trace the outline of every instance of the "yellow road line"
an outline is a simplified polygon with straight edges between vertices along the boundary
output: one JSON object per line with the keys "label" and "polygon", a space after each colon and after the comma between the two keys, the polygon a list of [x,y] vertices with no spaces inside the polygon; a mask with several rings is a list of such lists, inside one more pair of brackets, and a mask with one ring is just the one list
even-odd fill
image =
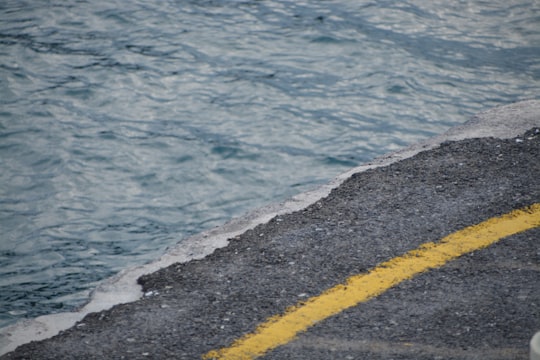
{"label": "yellow road line", "polygon": [[204,355],[202,359],[239,360],[254,359],[279,346],[290,342],[296,335],[319,322],[344,310],[379,295],[394,286],[418,274],[443,265],[449,261],[470,252],[484,248],[506,237],[540,226],[540,202],[525,208],[513,211],[502,216],[489,219],[479,224],[465,228],[446,237],[436,243],[428,242],[415,249],[381,264],[367,273],[351,276],[344,284],[340,284],[304,302],[288,308],[283,315],[277,315],[269,318],[255,329],[253,333],[244,336],[234,342],[231,346],[217,350],[213,350]]}

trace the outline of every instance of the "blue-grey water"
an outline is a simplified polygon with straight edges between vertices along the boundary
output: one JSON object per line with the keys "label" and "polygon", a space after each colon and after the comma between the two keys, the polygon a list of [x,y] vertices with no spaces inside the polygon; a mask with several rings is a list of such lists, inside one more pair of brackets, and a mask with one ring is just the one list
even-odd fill
{"label": "blue-grey water", "polygon": [[247,211],[309,189],[376,156],[439,133],[490,107],[538,97],[540,86],[540,3],[536,1],[372,1],[182,0],[158,1],[2,0],[0,10],[0,327],[26,317],[70,310],[84,302],[95,283],[124,268],[156,259],[170,246],[195,233],[220,224]]}

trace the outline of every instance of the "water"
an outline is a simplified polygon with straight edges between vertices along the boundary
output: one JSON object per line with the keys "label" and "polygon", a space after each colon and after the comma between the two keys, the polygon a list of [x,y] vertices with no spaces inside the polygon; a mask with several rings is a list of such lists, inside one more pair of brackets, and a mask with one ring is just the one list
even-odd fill
{"label": "water", "polygon": [[0,327],[26,317],[69,310],[84,303],[94,284],[123,268],[150,261],[187,236],[222,223],[249,210],[302,192],[374,157],[441,132],[484,109],[538,96],[540,87],[540,3],[533,1],[281,1],[178,0],[174,1],[3,1],[0,9]]}

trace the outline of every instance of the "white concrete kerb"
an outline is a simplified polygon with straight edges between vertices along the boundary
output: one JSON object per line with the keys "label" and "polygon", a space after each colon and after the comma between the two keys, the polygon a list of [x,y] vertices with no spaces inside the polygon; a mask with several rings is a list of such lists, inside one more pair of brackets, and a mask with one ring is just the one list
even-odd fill
{"label": "white concrete kerb", "polygon": [[540,360],[540,332],[539,330],[532,338],[530,342],[530,360]]}
{"label": "white concrete kerb", "polygon": [[[328,183],[314,190],[299,194],[284,202],[267,206],[249,213],[242,217],[234,219],[222,226],[204,232],[184,240],[156,261],[145,265],[127,269],[104,281],[92,292],[90,301],[78,311],[44,316],[19,322],[0,330],[0,355],[10,352],[20,345],[33,341],[49,338],[71,327],[89,313],[105,310],[115,305],[134,301],[142,297],[142,291],[136,280],[142,275],[151,273],[175,263],[204,258],[218,248],[227,246],[228,240],[272,219],[276,216],[294,212],[303,209],[328,195],[332,189],[336,188],[353,174],[388,165],[413,156],[420,152],[438,147],[442,142],[461,140],[471,138],[494,137],[503,139],[515,137],[532,128],[540,126],[540,100],[530,100],[491,109],[475,116],[463,125],[452,128],[443,134],[378,158],[366,164],[350,170],[340,175]],[[533,360],[540,360],[539,356]]]}

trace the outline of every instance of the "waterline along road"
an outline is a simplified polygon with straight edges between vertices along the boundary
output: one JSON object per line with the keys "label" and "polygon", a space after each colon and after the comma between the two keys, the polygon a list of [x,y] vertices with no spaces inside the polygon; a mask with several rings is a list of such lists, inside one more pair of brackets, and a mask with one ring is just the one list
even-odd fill
{"label": "waterline along road", "polygon": [[[381,157],[343,174],[328,185],[296,196],[289,201],[253,211],[225,225],[189,238],[155,262],[127,270],[97,289],[94,300],[78,311],[43,318],[0,332],[1,360],[30,359],[302,359],[316,360],[339,359],[453,360],[524,359],[529,355],[529,341],[540,328],[540,161],[540,101],[531,100],[489,110],[430,140]],[[128,294],[134,297],[123,303],[110,301]]]}

